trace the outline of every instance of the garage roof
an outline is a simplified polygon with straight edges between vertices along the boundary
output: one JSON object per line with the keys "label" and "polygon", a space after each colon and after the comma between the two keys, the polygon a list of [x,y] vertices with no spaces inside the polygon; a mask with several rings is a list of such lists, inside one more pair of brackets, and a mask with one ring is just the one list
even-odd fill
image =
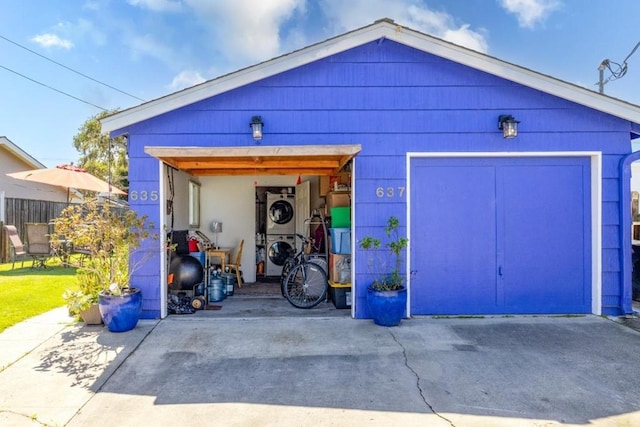
{"label": "garage roof", "polygon": [[[102,130],[116,136],[126,132],[126,127],[237,88],[373,41],[388,39],[420,50],[524,85],[630,121],[631,134],[640,133],[640,107],[533,71],[401,26],[388,19],[383,19],[364,27],[253,66],[220,77],[117,113],[101,119]],[[327,146],[206,148],[200,147],[146,147],[145,152],[180,170],[187,171],[194,175],[298,175],[307,174],[330,175],[341,169],[361,148],[356,145],[332,147]]]}
{"label": "garage roof", "polygon": [[389,19],[381,19],[372,24],[276,58],[220,77],[166,96],[114,114],[101,120],[103,132],[111,132],[162,114],[237,88],[373,41],[388,39],[417,49],[524,85],[636,123],[640,122],[640,106],[616,99],[498,59],[490,56],[399,25]]}
{"label": "garage roof", "polygon": [[328,145],[326,146],[271,146],[223,147],[219,148],[211,147],[145,147],[146,153],[161,160],[174,168],[185,171],[195,176],[236,175],[336,175],[361,149],[361,145]]}

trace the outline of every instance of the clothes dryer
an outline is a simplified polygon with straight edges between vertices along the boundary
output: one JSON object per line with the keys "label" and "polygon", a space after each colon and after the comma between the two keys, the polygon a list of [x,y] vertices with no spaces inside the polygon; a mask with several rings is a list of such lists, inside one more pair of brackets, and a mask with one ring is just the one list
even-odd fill
{"label": "clothes dryer", "polygon": [[287,194],[267,193],[266,220],[266,234],[291,235],[295,234],[295,194]]}

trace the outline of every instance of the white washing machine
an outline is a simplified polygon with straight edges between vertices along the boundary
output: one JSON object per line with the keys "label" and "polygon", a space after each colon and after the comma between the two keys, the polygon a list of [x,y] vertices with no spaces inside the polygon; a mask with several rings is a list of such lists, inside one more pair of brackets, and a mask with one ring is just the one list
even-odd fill
{"label": "white washing machine", "polygon": [[266,217],[266,234],[290,235],[295,234],[295,194],[285,194],[267,193]]}
{"label": "white washing machine", "polygon": [[266,256],[266,267],[265,276],[281,276],[283,266],[286,260],[291,254],[295,254],[295,235],[267,235]]}

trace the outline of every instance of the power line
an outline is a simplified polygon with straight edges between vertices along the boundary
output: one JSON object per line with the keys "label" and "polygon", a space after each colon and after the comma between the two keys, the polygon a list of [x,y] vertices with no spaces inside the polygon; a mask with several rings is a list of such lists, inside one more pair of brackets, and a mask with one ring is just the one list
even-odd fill
{"label": "power line", "polygon": [[99,106],[87,101],[77,97],[55,88],[33,79],[20,73],[6,67],[0,65],[0,68],[4,69],[19,76],[31,81],[42,86],[74,99],[97,108],[104,111],[107,111],[107,109]]}
{"label": "power line", "polygon": [[49,61],[59,66],[79,75],[97,83],[116,91],[133,98],[143,102],[147,101],[136,96],[105,83],[100,81],[80,72],[69,67],[43,55],[24,46],[1,35],[0,34],[0,38],[21,48],[31,53]]}

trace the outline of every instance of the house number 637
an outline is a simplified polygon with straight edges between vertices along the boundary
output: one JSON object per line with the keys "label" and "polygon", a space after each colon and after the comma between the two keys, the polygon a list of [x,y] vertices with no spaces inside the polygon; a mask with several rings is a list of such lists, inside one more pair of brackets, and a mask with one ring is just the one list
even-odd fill
{"label": "house number 637", "polygon": [[143,190],[141,191],[131,191],[130,194],[130,200],[135,201],[139,200],[142,201],[157,201],[158,199],[158,191],[152,190],[154,191],[149,191]]}
{"label": "house number 637", "polygon": [[379,198],[385,198],[403,197],[405,191],[405,187],[376,187],[376,196]]}

